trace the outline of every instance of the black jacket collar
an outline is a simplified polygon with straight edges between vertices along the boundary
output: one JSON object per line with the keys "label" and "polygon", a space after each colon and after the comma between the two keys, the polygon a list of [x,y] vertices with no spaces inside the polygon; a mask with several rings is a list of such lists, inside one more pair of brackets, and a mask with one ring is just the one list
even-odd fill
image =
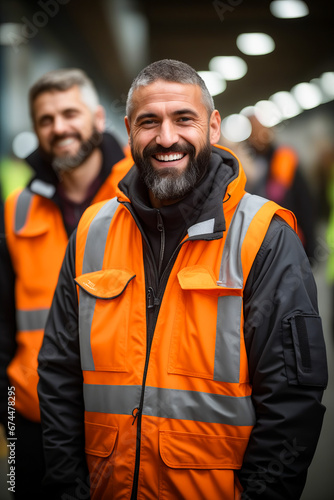
{"label": "black jacket collar", "polygon": [[[228,184],[238,176],[238,163],[235,157],[225,150],[219,148],[213,147],[212,153],[208,169],[206,174],[193,191],[180,201],[174,204],[158,209],[163,218],[166,230],[174,230],[178,227],[183,227],[188,228],[194,224],[198,224],[209,219],[215,219],[214,231],[221,231],[225,230],[225,223],[222,206],[223,206],[223,200]],[[152,227],[152,218],[156,221],[156,214],[157,210],[152,207],[149,200],[147,189],[142,180],[140,179],[137,168],[134,166],[119,184],[119,188],[131,201],[132,207],[145,226]]]}

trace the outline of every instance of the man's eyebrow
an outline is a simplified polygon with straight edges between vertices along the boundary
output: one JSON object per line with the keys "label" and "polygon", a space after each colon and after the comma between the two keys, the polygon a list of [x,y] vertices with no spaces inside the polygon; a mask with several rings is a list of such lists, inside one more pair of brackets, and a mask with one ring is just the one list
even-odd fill
{"label": "man's eyebrow", "polygon": [[[194,110],[190,108],[183,108],[185,109],[176,110],[171,114],[177,116],[182,115],[191,115],[197,117],[200,115]],[[135,122],[138,122],[144,119],[151,118],[156,118],[158,115],[154,113],[150,112],[146,112],[148,113],[143,113],[137,116]]]}
{"label": "man's eyebrow", "polygon": [[175,115],[186,115],[186,114],[195,116],[199,116],[199,115],[194,109],[188,108],[183,108],[185,109],[177,110],[174,112],[172,113]]}
{"label": "man's eyebrow", "polygon": [[[77,107],[73,107],[69,106],[70,107],[65,108],[60,111],[61,114],[65,114],[71,112],[69,113],[75,112],[79,112],[79,110]],[[46,117],[47,118],[55,116],[50,112],[46,112],[37,117],[39,118],[37,119],[42,119]]]}
{"label": "man's eyebrow", "polygon": [[158,116],[154,113],[143,113],[139,115],[138,115],[135,120],[135,122],[138,122],[144,119],[151,118],[155,118]]}

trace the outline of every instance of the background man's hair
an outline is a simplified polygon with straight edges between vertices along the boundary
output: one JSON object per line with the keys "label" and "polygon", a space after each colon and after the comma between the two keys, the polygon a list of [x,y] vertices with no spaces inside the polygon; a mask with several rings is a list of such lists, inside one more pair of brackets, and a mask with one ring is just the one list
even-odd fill
{"label": "background man's hair", "polygon": [[214,108],[214,101],[203,80],[199,75],[192,67],[185,63],[180,61],[169,59],[165,59],[154,62],[143,69],[133,81],[128,94],[126,106],[126,114],[130,120],[130,118],[133,111],[133,94],[135,90],[142,86],[148,85],[158,80],[188,84],[198,85],[202,91],[202,100],[210,116]]}
{"label": "background man's hair", "polygon": [[80,87],[82,98],[86,105],[94,112],[99,103],[99,98],[95,87],[91,79],[87,76],[85,72],[76,68],[71,68],[69,69],[60,69],[51,71],[45,74],[35,82],[35,84],[30,88],[29,95],[29,106],[31,115],[33,119],[33,104],[35,100],[41,93],[54,90],[61,91],[65,91],[75,86]]}

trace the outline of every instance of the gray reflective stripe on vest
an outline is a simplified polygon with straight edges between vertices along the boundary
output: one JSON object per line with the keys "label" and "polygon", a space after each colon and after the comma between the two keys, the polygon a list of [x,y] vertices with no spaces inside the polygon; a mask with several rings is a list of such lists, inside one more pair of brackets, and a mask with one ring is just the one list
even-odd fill
{"label": "gray reflective stripe on vest", "polygon": [[[242,298],[238,296],[223,296],[218,298],[217,325],[214,371],[214,380],[224,382],[239,383],[240,361],[240,337]],[[251,195],[246,193],[240,201],[233,215],[226,238],[221,264],[219,279],[223,286],[231,288],[239,288],[243,289],[243,273],[241,257],[241,251],[243,242],[249,226],[255,215],[258,211],[268,200],[255,195]]]}
{"label": "gray reflective stripe on vest", "polygon": [[241,250],[244,239],[251,222],[258,211],[268,200],[258,196],[246,193],[240,201],[233,215],[227,235],[222,258],[219,280],[222,282],[222,286],[234,288],[243,288],[243,274],[241,258]]}
{"label": "gray reflective stripe on vest", "polygon": [[119,203],[115,197],[103,205],[102,207],[96,215],[91,223],[88,231],[85,249],[84,253],[82,274],[88,273],[102,269],[106,242],[111,221],[119,204]]}
{"label": "gray reflective stripe on vest", "polygon": [[[103,205],[90,224],[87,236],[84,253],[82,274],[87,273],[102,269],[106,242],[111,221],[119,204],[115,197]],[[81,357],[81,363],[82,369],[91,371],[95,369],[91,348],[90,335],[96,300],[89,296],[80,289],[79,292],[79,301],[80,305],[79,310],[80,351]]]}
{"label": "gray reflective stripe on vest", "polygon": [[236,296],[224,296],[218,298],[216,336],[214,370],[213,380],[218,381],[232,383],[239,383],[240,361],[240,335],[241,319],[242,297]]}
{"label": "gray reflective stripe on vest", "polygon": [[31,201],[32,201],[33,195],[30,190],[24,189],[19,195],[17,201],[15,217],[15,221],[14,232],[18,232],[22,229],[25,224],[27,216]]}
{"label": "gray reflective stripe on vest", "polygon": [[[246,426],[252,426],[255,422],[255,413],[250,397],[237,397],[193,391],[150,387],[148,385],[145,389],[145,396],[142,414],[154,417],[214,423],[221,423],[229,425]],[[117,386],[84,384],[85,411],[116,414],[131,415],[134,408],[139,406],[141,390],[141,386]]]}
{"label": "gray reflective stripe on vest", "polygon": [[19,331],[31,331],[44,329],[48,315],[49,309],[36,309],[34,310],[17,310],[16,315],[17,327]]}

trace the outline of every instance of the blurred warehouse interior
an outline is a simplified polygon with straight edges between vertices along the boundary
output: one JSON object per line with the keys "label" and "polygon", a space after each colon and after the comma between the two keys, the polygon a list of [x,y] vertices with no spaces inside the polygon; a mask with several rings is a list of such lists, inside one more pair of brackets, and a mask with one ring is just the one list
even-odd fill
{"label": "blurred warehouse interior", "polygon": [[[126,95],[133,78],[143,66],[157,59],[173,58],[185,61],[209,78],[216,106],[224,119],[223,130],[229,140],[240,140],[240,125],[236,118],[242,110],[257,103],[267,112],[271,113],[268,124],[275,125],[284,140],[295,140],[306,165],[313,161],[314,152],[303,149],[326,132],[329,138],[333,136],[334,61],[333,42],[331,34],[333,3],[329,0],[292,1],[292,6],[298,18],[285,18],[293,14],[290,1],[230,0],[225,2],[200,0],[158,2],[151,0],[24,0],[2,0],[0,34],[1,66],[0,76],[1,120],[0,156],[11,154],[14,140],[15,153],[22,156],[35,145],[31,130],[27,104],[27,94],[30,85],[46,71],[57,68],[74,66],[83,68],[95,82],[107,111],[108,124],[123,141],[127,140],[123,120]],[[272,45],[267,54],[259,55],[251,40],[246,42],[246,48],[242,48],[240,34],[265,34]],[[304,145],[297,133],[302,123],[308,135]],[[289,13],[278,14],[278,7],[290,4]],[[240,73],[231,75],[231,67],[225,68],[228,62]],[[239,134],[228,130],[235,123]],[[297,132],[290,134],[290,127]]]}
{"label": "blurred warehouse interior", "polygon": [[[334,169],[334,95],[333,4],[331,0],[280,1],[260,0],[170,0],[163,2],[151,0],[0,0],[0,169],[9,160],[17,164],[18,173],[17,182],[25,184],[27,174],[20,170],[20,159],[26,157],[36,146],[28,109],[28,89],[44,72],[63,67],[79,67],[86,71],[95,83],[107,114],[107,126],[125,145],[127,138],[124,120],[126,95],[132,80],[141,69],[152,61],[164,58],[178,59],[188,63],[204,75],[213,94],[216,106],[223,118],[223,140],[232,144],[247,138],[247,121],[245,131],[242,127],[247,109],[255,107],[269,126],[275,126],[277,141],[295,146],[307,175],[312,181],[315,168],[323,154],[328,152]],[[332,424],[334,412],[332,388],[326,397],[327,411],[323,435],[309,477],[303,500],[313,500],[317,496],[323,500],[332,499],[333,480],[331,476],[334,444]],[[319,289],[319,302],[328,338],[328,353],[331,373],[333,340],[328,312],[332,309],[324,276],[326,250],[314,269]],[[264,34],[268,52],[261,55],[253,39],[244,41],[240,34]],[[6,499],[4,481],[0,481],[0,499]],[[320,228],[319,238],[324,238]]]}

